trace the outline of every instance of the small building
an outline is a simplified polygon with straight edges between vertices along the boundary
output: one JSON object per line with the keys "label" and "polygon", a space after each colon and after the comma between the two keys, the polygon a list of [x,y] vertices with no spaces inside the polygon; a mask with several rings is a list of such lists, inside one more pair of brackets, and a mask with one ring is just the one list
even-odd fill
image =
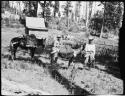
{"label": "small building", "polygon": [[26,27],[28,30],[28,34],[34,34],[37,38],[41,39],[43,36],[43,32],[47,32],[48,30],[45,25],[45,23],[44,18],[32,17],[26,17]]}

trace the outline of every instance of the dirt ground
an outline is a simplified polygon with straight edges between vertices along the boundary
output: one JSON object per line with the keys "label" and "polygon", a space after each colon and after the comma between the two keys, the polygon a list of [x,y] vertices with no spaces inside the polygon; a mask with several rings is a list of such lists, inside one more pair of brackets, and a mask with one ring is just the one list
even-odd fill
{"label": "dirt ground", "polygon": [[[27,52],[24,56],[23,51],[18,51],[17,53],[17,57],[18,59],[14,61],[9,60],[10,54],[9,50],[8,52],[9,47],[9,43],[12,37],[19,36],[24,33],[24,29],[22,28],[17,28],[19,29],[13,28],[2,28],[1,35],[2,33],[2,39],[1,46],[2,44],[1,58],[1,62],[2,66],[1,66],[2,86],[2,95],[18,95],[16,94],[23,95],[33,94],[48,95],[68,95],[73,94],[77,95],[94,94],[122,94],[123,90],[123,82],[120,78],[120,73],[119,68],[115,66],[111,68],[108,66],[97,61],[96,60],[96,64],[97,68],[92,68],[89,70],[83,67],[83,64],[79,62],[75,62],[75,68],[72,72],[72,67],[71,65],[68,69],[64,68],[67,66],[68,61],[65,61],[60,59],[59,58],[58,63],[57,70],[52,70],[51,64],[50,63],[49,54],[39,52],[39,54],[35,54],[35,60],[31,60],[29,59],[30,57],[28,53]],[[53,34],[57,32],[60,33],[56,30],[48,30],[50,31],[42,34],[46,37]],[[108,71],[111,71],[118,75],[115,75]],[[81,34],[83,33],[78,33]]]}

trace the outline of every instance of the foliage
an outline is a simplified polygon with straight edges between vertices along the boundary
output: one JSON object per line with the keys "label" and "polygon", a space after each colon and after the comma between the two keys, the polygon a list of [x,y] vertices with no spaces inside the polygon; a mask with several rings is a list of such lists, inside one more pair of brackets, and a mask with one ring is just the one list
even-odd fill
{"label": "foliage", "polygon": [[114,33],[112,34],[118,34],[116,30],[118,30],[119,27],[120,29],[122,18],[123,10],[123,6],[121,2],[102,2],[102,3],[104,6],[104,13],[101,11],[97,11],[94,15],[90,20],[89,28],[91,28],[91,30],[93,33],[94,34],[100,34],[102,26],[103,26],[103,34],[106,33],[105,35],[109,36],[108,35],[108,33],[113,30],[114,30]]}
{"label": "foliage", "polygon": [[59,22],[59,19],[56,17],[50,17],[50,18],[48,22],[48,28],[53,29],[55,25],[56,26],[57,26]]}
{"label": "foliage", "polygon": [[[38,2],[42,7],[43,8],[43,12],[41,14],[44,19],[45,17],[45,24],[46,22],[48,26],[49,24],[49,27],[55,26],[55,27],[60,30],[67,29],[67,27],[69,31],[77,32],[82,29],[78,26],[81,26],[82,24],[79,17],[79,12],[81,1],[77,1],[77,6],[75,11],[76,11],[75,13],[73,12],[72,11],[71,1],[66,1],[66,4],[62,7],[64,7],[64,12],[65,16],[64,18],[60,18],[59,5],[59,1],[53,1],[54,3],[53,5],[52,1],[44,1],[43,3],[39,1],[21,1],[24,3],[25,7],[25,12],[24,12],[27,16],[31,16],[36,17],[37,13]],[[118,31],[115,30],[118,30],[121,26],[123,11],[123,2],[102,2],[103,6],[104,4],[105,13],[104,13],[101,11],[97,11],[93,17],[91,17],[92,6],[93,2],[89,2],[89,15],[88,19],[89,29],[91,29],[94,33],[99,34],[100,34],[101,29],[103,24],[103,32],[105,33],[111,31],[115,33],[113,34],[118,34]],[[7,1],[2,1],[2,8],[7,8],[5,7],[9,8],[9,2]],[[54,18],[51,16],[51,12],[50,7],[53,7],[54,9],[54,16],[55,17],[55,14],[58,13],[58,17],[56,18]],[[78,22],[74,21],[73,17],[77,17],[79,18]],[[69,18],[69,14],[72,12],[71,18]],[[86,23],[85,20],[84,21],[83,19],[84,23]],[[104,18],[104,22],[103,23],[103,18]],[[11,10],[14,11],[15,9]],[[3,9],[1,10],[5,11]],[[80,23],[81,25],[78,24]]]}
{"label": "foliage", "polygon": [[69,16],[69,12],[71,12],[71,9],[69,8],[73,7],[71,5],[71,1],[67,1],[66,4],[65,6],[64,4],[64,12],[63,12],[67,18]]}
{"label": "foliage", "polygon": [[50,8],[46,7],[45,12],[45,17],[47,22],[51,19],[51,15],[50,17],[51,11],[50,13]]}
{"label": "foliage", "polygon": [[118,27],[119,27],[120,20],[121,18],[120,17],[122,16],[122,12],[120,4],[120,2],[107,2],[105,8],[106,12],[105,10],[105,26],[106,26],[110,29],[114,29]]}
{"label": "foliage", "polygon": [[[89,28],[92,29],[92,34],[95,34],[96,35],[100,33],[101,31],[101,29],[103,21],[103,15],[101,11],[97,11],[91,19],[90,21]],[[94,30],[94,31],[93,32],[93,30]]]}
{"label": "foliage", "polygon": [[[66,18],[68,17],[63,17],[59,19],[58,17],[54,18],[55,17],[51,17],[51,20],[49,22],[49,28],[50,28],[61,30],[67,30],[71,32],[79,32],[80,31],[85,32],[86,30],[84,27],[84,20],[81,20],[79,25],[78,23],[77,23],[71,19]],[[69,20],[69,28],[67,28],[67,20]],[[80,28],[80,26],[81,26],[81,27]],[[82,28],[82,26],[83,26],[83,27]],[[56,27],[57,28],[55,28],[55,27]]]}
{"label": "foliage", "polygon": [[69,31],[72,32],[78,32],[80,29],[78,23],[72,22],[70,22],[70,24]]}
{"label": "foliage", "polygon": [[25,15],[33,17],[36,17],[37,15],[38,1],[23,1],[23,2],[25,6],[25,11],[26,9],[25,14]]}
{"label": "foliage", "polygon": [[9,5],[9,1],[3,1],[1,2],[2,4],[1,3],[2,7],[3,8],[7,9],[6,8],[8,9],[10,6]]}
{"label": "foliage", "polygon": [[118,30],[116,29],[121,27],[121,23],[123,15],[123,2],[103,2],[104,6],[105,9],[103,10],[105,10],[104,17],[103,27],[107,27],[109,31],[112,30]]}
{"label": "foliage", "polygon": [[79,17],[80,15],[79,8],[80,10],[80,5],[81,1],[79,1],[76,3],[75,16],[75,17]]}
{"label": "foliage", "polygon": [[59,23],[57,28],[59,29],[57,30],[63,30],[67,29],[67,19],[68,18],[65,17],[61,18],[61,19]]}
{"label": "foliage", "polygon": [[118,42],[117,42],[113,40],[104,39],[100,38],[102,39],[98,39],[94,41],[96,45],[96,56],[100,58],[98,59],[105,58],[110,58],[110,61],[111,59],[116,61],[117,63],[118,61],[117,62],[118,58]]}
{"label": "foliage", "polygon": [[55,18],[55,14],[59,12],[59,1],[55,1],[54,10],[54,16]]}

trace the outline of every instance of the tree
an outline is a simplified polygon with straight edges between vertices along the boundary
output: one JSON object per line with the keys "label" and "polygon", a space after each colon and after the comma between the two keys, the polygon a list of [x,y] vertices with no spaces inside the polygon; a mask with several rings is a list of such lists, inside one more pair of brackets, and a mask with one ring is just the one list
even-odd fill
{"label": "tree", "polygon": [[52,5],[51,1],[44,1],[44,3],[41,3],[39,0],[39,3],[41,6],[43,10],[42,15],[42,17],[46,20],[44,21],[48,21],[49,17],[50,19],[50,14],[51,14],[49,6],[53,6]]}
{"label": "tree", "polygon": [[9,1],[2,1],[1,4],[2,2],[1,6],[2,4],[2,10],[3,12],[5,8],[6,9],[8,10],[10,8]]}
{"label": "tree", "polygon": [[34,17],[37,17],[37,13],[38,5],[38,1],[32,1],[33,8],[32,12],[33,10]]}
{"label": "tree", "polygon": [[[81,1],[77,1],[75,11],[75,19],[78,23],[79,22],[80,16],[80,11]],[[77,20],[77,18],[78,18],[78,19]]]}
{"label": "tree", "polygon": [[[90,1],[90,2],[86,2],[86,28],[87,28],[87,32],[90,32],[88,30],[89,29],[90,21],[91,20],[91,13],[92,13],[92,4],[93,4],[93,1]],[[87,12],[89,12],[87,13]],[[87,15],[88,14],[88,15]]]}
{"label": "tree", "polygon": [[92,9],[93,1],[90,1],[89,4],[89,15],[88,18],[90,22],[92,11]]}
{"label": "tree", "polygon": [[59,1],[55,1],[54,10],[54,17],[57,15],[55,14],[59,12]]}
{"label": "tree", "polygon": [[41,6],[43,11],[42,14],[43,19],[45,16],[44,15],[46,2],[45,0],[44,3],[43,3],[39,1],[38,2]]}
{"label": "tree", "polygon": [[20,5],[21,1],[16,1],[19,7],[19,9],[17,13],[20,14],[21,12],[21,3]]}
{"label": "tree", "polygon": [[[89,24],[89,28],[93,30],[94,34],[93,32],[93,35],[99,35],[99,33],[100,33],[103,21],[103,15],[102,11],[97,11],[90,20]],[[90,34],[91,34],[91,33],[90,32]]]}
{"label": "tree", "polygon": [[71,13],[71,9],[72,5],[71,7],[71,1],[67,1],[65,6],[64,7],[64,13],[67,18],[67,26],[69,29],[69,19],[68,16],[69,18],[69,13]]}
{"label": "tree", "polygon": [[104,2],[101,4],[104,4],[104,12],[103,25],[102,26],[100,38],[102,37],[102,33],[103,33],[104,26],[108,28],[110,30],[117,30],[115,29],[119,28],[122,18],[123,12],[123,6],[121,2]]}
{"label": "tree", "polygon": [[102,4],[104,4],[104,15],[102,25],[100,37],[101,39],[102,37],[104,25],[105,16],[106,6],[106,2]]}

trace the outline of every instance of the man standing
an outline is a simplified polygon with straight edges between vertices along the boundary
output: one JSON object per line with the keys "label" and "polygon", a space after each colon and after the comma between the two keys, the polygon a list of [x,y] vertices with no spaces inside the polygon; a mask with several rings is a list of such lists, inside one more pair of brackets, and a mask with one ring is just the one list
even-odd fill
{"label": "man standing", "polygon": [[60,50],[61,44],[62,46],[61,40],[61,36],[59,34],[56,38],[56,40],[54,42],[54,46],[53,46],[51,54],[54,54],[54,58],[55,62],[57,62],[58,56],[58,54]]}
{"label": "man standing", "polygon": [[95,44],[93,44],[93,42],[94,38],[91,36],[89,36],[88,40],[89,38],[88,43],[88,45],[87,43],[84,50],[85,52],[85,61],[84,62],[86,66],[90,57],[91,62],[92,61],[96,60],[95,59],[95,50],[96,52]]}

